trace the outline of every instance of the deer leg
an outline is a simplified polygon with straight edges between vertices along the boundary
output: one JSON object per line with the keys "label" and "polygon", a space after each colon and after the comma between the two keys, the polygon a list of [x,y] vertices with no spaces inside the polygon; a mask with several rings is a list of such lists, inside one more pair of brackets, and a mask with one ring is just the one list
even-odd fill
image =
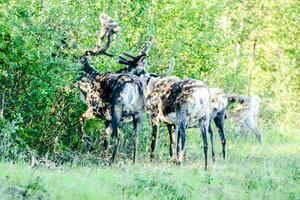
{"label": "deer leg", "polygon": [[209,122],[210,121],[206,120],[202,122],[201,130],[202,136],[203,144],[205,159],[205,170],[207,169],[208,157],[208,144],[207,137],[209,126]]}
{"label": "deer leg", "polygon": [[[185,150],[186,138],[186,124],[184,122],[180,122],[179,126],[179,130],[178,135],[178,137],[180,133],[181,144],[179,149],[178,158],[178,162],[179,164],[182,163],[184,155]],[[179,143],[178,145],[177,143],[177,149],[178,147]]]}
{"label": "deer leg", "polygon": [[154,158],[154,152],[156,147],[157,139],[159,128],[159,120],[157,118],[153,118],[152,116],[151,122],[152,126],[152,130],[151,145],[150,160],[152,161]]}
{"label": "deer leg", "polygon": [[240,122],[239,126],[243,135],[243,137],[248,138],[249,134],[249,127],[248,129],[247,125],[245,121],[241,121],[243,122]]}
{"label": "deer leg", "polygon": [[176,149],[177,145],[176,140],[176,129],[175,125],[167,124],[166,124],[168,129],[170,140],[170,145],[169,150],[171,159],[174,161],[176,161],[176,155],[177,157]]}
{"label": "deer leg", "polygon": [[119,131],[118,128],[120,123],[121,117],[121,111],[119,108],[118,110],[114,108],[112,112],[112,119],[111,124],[112,128],[112,132],[115,139],[115,142],[113,151],[112,155],[111,162],[110,164],[114,163],[116,155],[117,152],[119,147],[120,141]]}
{"label": "deer leg", "polygon": [[214,119],[215,125],[217,126],[219,134],[221,139],[222,149],[223,159],[227,158],[226,157],[226,145],[227,141],[224,130],[224,118],[225,114],[223,110],[222,112],[218,113],[217,115]]}
{"label": "deer leg", "polygon": [[173,138],[172,131],[172,125],[166,124],[168,130],[170,142],[169,149],[169,154],[172,159],[173,152],[172,145]]}
{"label": "deer leg", "polygon": [[255,117],[250,117],[246,119],[245,124],[245,125],[247,128],[248,129],[253,132],[260,143],[262,143],[262,135],[261,133],[257,127],[256,122],[254,118]]}
{"label": "deer leg", "polygon": [[133,144],[133,163],[137,162],[136,161],[137,152],[137,148],[138,136],[141,130],[141,114],[139,113],[134,116],[133,123],[134,127]]}
{"label": "deer leg", "polygon": [[180,144],[181,132],[179,128],[177,128],[177,135],[176,133],[177,137],[176,154],[178,160],[179,157],[180,147]]}
{"label": "deer leg", "polygon": [[84,130],[84,125],[86,120],[95,118],[95,116],[93,114],[92,108],[90,108],[80,117],[79,122],[80,126],[79,129],[80,137],[82,141],[85,145],[86,150],[88,151],[92,150],[92,143],[91,139],[87,136]]}
{"label": "deer leg", "polygon": [[211,127],[211,123],[210,122],[208,131],[210,135],[211,146],[212,156],[212,161],[215,162],[215,157],[214,142],[214,136],[213,131]]}
{"label": "deer leg", "polygon": [[263,143],[263,139],[261,131],[256,127],[254,128],[252,129],[254,130],[252,130],[256,136],[259,142],[262,143]]}
{"label": "deer leg", "polygon": [[103,154],[105,158],[107,156],[109,144],[111,132],[112,131],[111,122],[112,121],[105,121],[105,130],[103,136],[103,145],[102,143],[103,149]]}

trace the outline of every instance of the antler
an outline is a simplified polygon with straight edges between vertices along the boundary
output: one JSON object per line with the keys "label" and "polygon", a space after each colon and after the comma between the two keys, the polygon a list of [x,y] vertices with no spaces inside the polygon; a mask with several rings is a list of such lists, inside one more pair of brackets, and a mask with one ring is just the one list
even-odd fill
{"label": "antler", "polygon": [[[120,64],[124,64],[130,66],[144,66],[147,64],[147,60],[146,59],[150,50],[151,47],[154,41],[154,37],[155,36],[151,35],[148,40],[149,41],[146,41],[140,50],[138,54],[138,57],[126,52],[122,54],[124,55],[122,56],[119,56],[119,62]],[[128,57],[132,60],[129,60],[126,58],[124,56]]]}
{"label": "antler", "polygon": [[174,69],[175,62],[175,58],[173,56],[170,60],[167,73],[166,74],[167,76],[171,75]]}
{"label": "antler", "polygon": [[[107,52],[107,51],[111,44],[113,39],[113,35],[118,33],[121,29],[117,22],[116,22],[110,17],[104,13],[101,13],[99,18],[101,23],[100,33],[99,34],[99,38],[94,49],[86,51],[84,55],[85,56],[97,56],[95,55],[103,54],[108,56],[112,56],[111,54]],[[104,40],[107,35],[107,41],[104,47],[102,47],[103,43]]]}
{"label": "antler", "polygon": [[141,55],[144,56],[142,55],[148,56],[149,51],[154,41],[154,37],[152,34],[149,38],[149,40],[145,42],[138,55],[141,56]]}

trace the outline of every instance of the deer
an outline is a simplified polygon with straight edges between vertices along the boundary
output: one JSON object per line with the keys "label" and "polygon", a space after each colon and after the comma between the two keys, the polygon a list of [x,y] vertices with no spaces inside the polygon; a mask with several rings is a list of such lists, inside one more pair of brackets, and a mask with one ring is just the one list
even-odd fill
{"label": "deer", "polygon": [[[81,58],[81,61],[83,65],[83,72],[77,84],[81,94],[82,99],[88,106],[88,108],[84,114],[80,117],[79,122],[80,126],[79,131],[81,140],[85,145],[87,150],[92,150],[92,142],[86,134],[84,130],[84,125],[87,119],[100,118],[105,121],[105,129],[103,145],[105,151],[107,151],[109,143],[108,135],[112,134],[115,138],[115,142],[110,162],[110,164],[114,163],[115,159],[120,143],[120,136],[118,128],[122,121],[133,121],[134,130],[133,139],[133,154],[132,158],[134,164],[136,161],[138,136],[141,130],[141,118],[144,108],[144,99],[143,84],[139,78],[132,74],[108,73],[101,73],[96,70],[90,65],[89,60],[90,57],[100,55],[112,56],[112,54],[108,53],[108,48],[111,46],[114,35],[120,31],[119,24],[103,13],[100,16],[101,27],[99,32],[99,38],[94,49],[86,51]],[[107,38],[106,45],[103,41]]]}
{"label": "deer", "polygon": [[228,105],[228,102],[227,97],[223,90],[218,88],[210,88],[211,98],[210,120],[209,127],[209,133],[211,145],[212,160],[215,162],[214,138],[214,134],[211,126],[213,121],[218,129],[218,130],[221,141],[222,147],[222,153],[224,161],[226,158],[226,146],[227,140],[224,129],[224,123],[225,111]]}
{"label": "deer", "polygon": [[[154,73],[146,73],[143,66],[146,66],[147,62],[146,57],[152,44],[154,37],[150,35],[149,41],[145,42],[144,46],[140,50],[137,57],[131,54],[126,52],[123,55],[119,56],[119,63],[127,66],[117,71],[117,73],[130,73],[135,74],[141,77],[144,81],[148,87],[145,87],[145,93],[146,113],[150,116],[150,120],[152,128],[152,132],[151,143],[150,158],[152,161],[154,157],[154,153],[156,146],[156,142],[158,135],[160,122],[162,122],[167,126],[170,138],[170,144],[172,144],[169,149],[170,153],[170,156],[173,161],[176,161],[176,152],[172,149],[176,149],[176,145],[175,140],[176,140],[175,129],[174,125],[164,116],[164,109],[162,101],[160,97],[161,94],[164,90],[164,88],[170,88],[172,83],[180,80],[179,78],[172,76],[167,77]],[[169,75],[174,65],[174,58],[170,59],[169,70],[166,75]],[[129,60],[123,56],[131,58],[133,60]]]}
{"label": "deer", "polygon": [[[211,96],[211,102],[210,121],[214,121],[219,130],[219,134],[221,139],[222,147],[222,151],[224,160],[226,156],[226,142],[227,140],[224,131],[224,123],[225,109],[228,105],[227,98],[225,94],[221,89],[215,88],[210,88]],[[169,123],[170,122],[163,117],[163,114],[156,113],[157,108],[155,103],[152,109],[147,109],[148,113],[151,117],[151,122],[153,130],[153,139],[151,146],[151,158],[154,157],[153,153],[154,153],[157,135],[159,124],[160,121],[165,122],[168,129],[170,140],[170,145],[169,149],[171,158],[173,161],[177,151],[173,150],[176,145],[174,130],[175,129],[174,125]],[[153,39],[150,37],[149,41],[145,43],[144,48],[139,53],[136,57],[128,53],[124,53],[124,55],[129,57],[134,60],[129,61],[121,55],[119,60],[120,64],[128,65],[128,68],[122,69],[118,72],[126,72],[130,71],[136,73],[136,66],[138,66],[138,62],[141,62],[142,59],[146,62],[145,58],[141,58],[144,56],[142,55],[147,55],[150,46]],[[172,84],[180,80],[175,77],[163,77],[163,76],[151,73],[149,77],[159,77],[161,81],[157,81],[157,85],[153,86],[154,90],[150,90],[148,97],[148,102],[158,102],[157,95],[152,94],[159,94],[161,91],[159,86],[167,88],[167,83]],[[209,127],[209,132],[211,144],[212,152],[212,160],[215,161],[214,142],[214,137],[210,124]],[[173,71],[175,62],[174,58],[172,58],[168,67],[167,76],[170,76]],[[144,73],[142,69],[140,73]],[[157,119],[162,118],[162,120]]]}
{"label": "deer", "polygon": [[[150,36],[149,40],[144,45],[136,57],[129,53],[125,53],[119,57],[119,63],[127,66],[126,68],[121,70],[137,75],[142,79],[145,85],[145,90],[146,112],[150,115],[152,127],[151,148],[150,158],[153,158],[157,138],[159,123],[160,122],[167,124],[171,142],[170,152],[174,161],[179,164],[182,162],[186,144],[186,132],[187,128],[193,128],[200,127],[202,135],[205,160],[205,169],[207,169],[207,157],[208,147],[207,136],[209,127],[210,111],[210,105],[211,99],[209,89],[206,84],[198,80],[190,79],[181,80],[176,77],[164,77],[146,72],[145,68],[147,64],[147,58],[149,50],[153,43],[154,37]],[[176,134],[177,138],[174,137]]]}
{"label": "deer", "polygon": [[255,135],[260,143],[262,142],[262,135],[261,131],[257,128],[257,117],[261,100],[257,95],[253,96],[247,96],[235,94],[226,94],[222,89],[218,88],[210,88],[211,96],[211,121],[209,127],[209,132],[211,144],[212,153],[212,157],[213,161],[215,160],[214,143],[214,136],[213,131],[211,127],[213,120],[219,132],[221,141],[223,158],[225,159],[226,155],[226,145],[227,139],[224,130],[224,122],[226,118],[230,119],[236,123],[241,126],[244,131],[252,131]]}
{"label": "deer", "polygon": [[258,127],[257,124],[257,119],[259,112],[259,108],[260,104],[262,101],[260,97],[258,95],[250,96],[235,94],[228,94],[227,97],[229,106],[227,106],[226,110],[225,117],[231,120],[240,126],[245,133],[250,132],[254,133],[254,134],[259,142],[262,143],[263,141],[262,133]]}

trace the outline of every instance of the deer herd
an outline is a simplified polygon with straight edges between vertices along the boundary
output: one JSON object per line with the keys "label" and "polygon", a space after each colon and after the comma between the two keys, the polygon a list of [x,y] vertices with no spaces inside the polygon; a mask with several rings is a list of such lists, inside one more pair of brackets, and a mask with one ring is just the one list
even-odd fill
{"label": "deer herd", "polygon": [[208,160],[208,134],[210,137],[211,148],[212,154],[212,160],[215,161],[214,142],[214,135],[211,126],[213,120],[218,130],[220,136],[222,147],[222,153],[224,160],[226,156],[226,136],[224,130],[224,121],[226,117],[230,117],[236,122],[244,128],[253,132],[261,143],[262,137],[256,125],[259,104],[261,100],[258,96],[247,96],[226,94],[222,89],[214,88],[209,88],[204,82],[193,79],[182,79],[170,75],[174,66],[174,59],[170,59],[169,70],[166,76],[147,72],[146,68],[148,55],[151,47],[154,41],[154,37],[150,36],[136,56],[129,53],[125,53],[119,57],[119,63],[126,67],[114,73],[101,73],[94,69],[89,63],[89,59],[94,56],[100,55],[113,56],[107,52],[112,43],[114,37],[121,29],[118,24],[107,15],[103,13],[100,16],[101,27],[98,41],[95,48],[85,52],[81,58],[81,62],[83,66],[83,71],[77,85],[80,90],[82,100],[88,105],[88,109],[80,118],[80,136],[88,151],[92,148],[92,142],[86,134],[84,130],[84,124],[86,120],[94,118],[100,118],[104,120],[105,124],[105,130],[103,134],[103,152],[107,155],[108,148],[111,134],[114,138],[114,144],[110,163],[114,163],[120,143],[120,136],[119,127],[121,122],[133,122],[134,131],[133,136],[133,162],[137,161],[136,160],[138,136],[141,131],[142,116],[145,110],[150,119],[152,128],[150,155],[151,160],[153,159],[158,135],[159,125],[162,121],[167,127],[170,139],[170,156],[173,161],[178,164],[183,163],[186,145],[186,139],[187,129],[192,128],[200,128],[203,142],[205,161],[205,169],[207,168]]}

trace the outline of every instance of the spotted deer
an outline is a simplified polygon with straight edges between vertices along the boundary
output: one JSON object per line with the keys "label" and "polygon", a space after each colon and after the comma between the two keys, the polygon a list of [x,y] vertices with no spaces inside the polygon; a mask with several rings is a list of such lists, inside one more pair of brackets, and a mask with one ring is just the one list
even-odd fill
{"label": "spotted deer", "polygon": [[[153,42],[153,36],[151,36],[139,53],[138,56],[134,56],[128,53],[124,53],[120,58],[119,63],[127,65],[127,68],[122,69],[137,75],[142,79],[145,85],[146,111],[150,114],[152,126],[151,158],[153,158],[158,132],[159,122],[163,122],[167,125],[169,132],[171,144],[173,144],[170,150],[173,159],[176,159],[176,162],[181,163],[185,149],[186,139],[186,129],[189,128],[200,127],[202,131],[202,136],[204,148],[205,162],[205,170],[207,167],[207,156],[208,146],[207,137],[209,125],[210,113],[210,92],[207,86],[203,82],[192,79],[181,80],[175,77],[164,77],[146,72],[145,67],[147,63],[147,58],[149,50]],[[177,138],[175,138],[176,133],[178,131]],[[126,55],[129,59],[125,58]]]}
{"label": "spotted deer", "polygon": [[226,118],[230,119],[231,120],[240,126],[245,133],[249,131],[253,132],[259,142],[263,142],[262,134],[257,125],[257,119],[259,112],[259,108],[261,101],[262,101],[260,97],[256,95],[254,96],[249,96],[234,94],[228,94],[227,96],[229,105],[226,110]]}
{"label": "spotted deer", "polygon": [[[120,137],[118,129],[121,122],[127,119],[133,120],[134,129],[133,140],[133,162],[136,162],[137,146],[137,139],[141,129],[141,116],[143,112],[144,104],[143,86],[141,80],[136,76],[132,74],[124,74],[102,73],[98,72],[90,65],[88,60],[92,56],[102,55],[113,56],[107,51],[111,44],[113,36],[120,31],[119,25],[108,16],[102,13],[100,16],[100,20],[102,25],[100,30],[99,39],[94,49],[86,51],[81,60],[83,67],[83,72],[81,75],[80,79],[77,83],[83,100],[88,106],[87,110],[80,118],[80,137],[85,144],[87,149],[92,149],[91,141],[87,136],[84,130],[84,124],[86,120],[94,118],[102,118],[105,122],[106,130],[104,134],[104,140],[103,145],[105,150],[107,150],[109,143],[108,137],[111,131],[115,139],[114,147],[111,159],[111,163],[114,162],[120,143]],[[107,37],[107,41],[104,46],[103,42]]]}
{"label": "spotted deer", "polygon": [[226,118],[230,119],[236,123],[241,126],[244,131],[252,131],[256,136],[260,143],[262,141],[262,135],[260,131],[257,126],[257,117],[261,100],[258,96],[246,96],[234,94],[227,95],[222,89],[216,88],[210,88],[211,96],[211,122],[209,127],[209,131],[211,143],[212,153],[212,159],[215,160],[214,143],[214,135],[211,126],[212,121],[214,121],[219,133],[221,141],[222,147],[223,158],[225,159],[226,153],[226,143],[227,139],[224,130],[224,121]]}

